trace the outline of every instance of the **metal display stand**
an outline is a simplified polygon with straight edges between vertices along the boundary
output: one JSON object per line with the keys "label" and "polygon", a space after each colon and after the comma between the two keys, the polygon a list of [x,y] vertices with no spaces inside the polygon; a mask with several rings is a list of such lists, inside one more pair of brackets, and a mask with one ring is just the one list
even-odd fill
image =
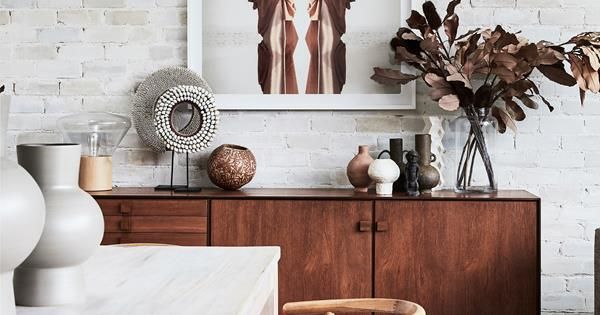
{"label": "metal display stand", "polygon": [[174,179],[174,165],[175,151],[171,151],[171,162],[170,181],[170,185],[159,185],[155,187],[155,191],[172,191],[176,193],[199,192],[203,190],[199,187],[190,187],[189,182],[189,153],[186,153],[186,185],[173,185]]}

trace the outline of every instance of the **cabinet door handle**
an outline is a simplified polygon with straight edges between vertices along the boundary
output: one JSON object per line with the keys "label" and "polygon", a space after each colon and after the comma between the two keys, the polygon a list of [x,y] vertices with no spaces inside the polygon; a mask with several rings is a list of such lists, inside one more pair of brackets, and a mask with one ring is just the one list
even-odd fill
{"label": "cabinet door handle", "polygon": [[372,229],[372,222],[370,221],[359,221],[358,226],[359,231],[362,232],[370,232]]}
{"label": "cabinet door handle", "polygon": [[129,217],[123,217],[120,221],[120,230],[124,232],[130,232],[131,230],[131,221]]}
{"label": "cabinet door handle", "polygon": [[388,231],[388,222],[386,221],[380,221],[376,222],[376,231],[379,232],[383,232]]}
{"label": "cabinet door handle", "polygon": [[131,214],[132,207],[131,206],[129,203],[121,203],[119,208],[119,212],[122,214],[127,215]]}

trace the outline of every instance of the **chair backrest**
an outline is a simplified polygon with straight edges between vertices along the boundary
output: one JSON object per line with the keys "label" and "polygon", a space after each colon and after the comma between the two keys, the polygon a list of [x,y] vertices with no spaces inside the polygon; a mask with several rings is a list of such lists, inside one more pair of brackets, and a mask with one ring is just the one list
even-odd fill
{"label": "chair backrest", "polygon": [[375,312],[391,314],[408,315],[426,315],[425,310],[419,305],[415,303],[407,301],[394,299],[376,299],[350,299],[330,300],[310,301],[286,303],[283,307],[283,315],[293,315],[297,314],[308,315],[319,315],[328,314],[326,315],[357,313],[360,312]]}

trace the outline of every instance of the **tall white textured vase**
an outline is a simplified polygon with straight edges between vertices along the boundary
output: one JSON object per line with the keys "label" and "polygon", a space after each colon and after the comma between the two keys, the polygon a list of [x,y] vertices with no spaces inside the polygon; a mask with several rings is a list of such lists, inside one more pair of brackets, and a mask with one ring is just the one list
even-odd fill
{"label": "tall white textured vase", "polygon": [[40,189],[32,177],[21,167],[16,163],[6,158],[6,131],[8,120],[10,97],[0,95],[0,315],[15,315],[15,301],[13,287],[13,272],[16,267],[23,262],[32,251],[39,240],[44,224],[45,211],[44,200]]}
{"label": "tall white textured vase", "polygon": [[81,304],[85,302],[85,294],[83,272],[81,264],[88,259],[99,246],[104,232],[104,223],[101,211],[95,200],[78,186],[79,168],[81,149],[80,144],[24,144],[17,146],[18,162],[31,174],[42,190],[46,204],[46,223],[40,241],[25,262],[15,270],[14,283],[16,301],[18,305],[33,306],[47,306]]}

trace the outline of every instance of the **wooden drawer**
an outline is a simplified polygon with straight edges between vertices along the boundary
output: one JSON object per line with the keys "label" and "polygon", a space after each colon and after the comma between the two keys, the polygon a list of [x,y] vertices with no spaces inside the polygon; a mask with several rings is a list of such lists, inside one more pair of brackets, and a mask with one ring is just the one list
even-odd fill
{"label": "wooden drawer", "polygon": [[101,208],[105,216],[129,215],[134,216],[190,216],[207,217],[208,209],[208,201],[204,200],[183,200],[173,199],[169,200],[153,199],[98,199],[97,201]]}
{"label": "wooden drawer", "polygon": [[207,217],[173,216],[104,216],[105,226],[105,232],[120,232],[143,233],[154,233],[158,232],[169,233],[207,233]]}
{"label": "wooden drawer", "polygon": [[122,244],[133,243],[149,243],[164,244],[186,246],[208,246],[207,238],[207,234],[179,233],[105,233],[102,241],[102,245]]}

